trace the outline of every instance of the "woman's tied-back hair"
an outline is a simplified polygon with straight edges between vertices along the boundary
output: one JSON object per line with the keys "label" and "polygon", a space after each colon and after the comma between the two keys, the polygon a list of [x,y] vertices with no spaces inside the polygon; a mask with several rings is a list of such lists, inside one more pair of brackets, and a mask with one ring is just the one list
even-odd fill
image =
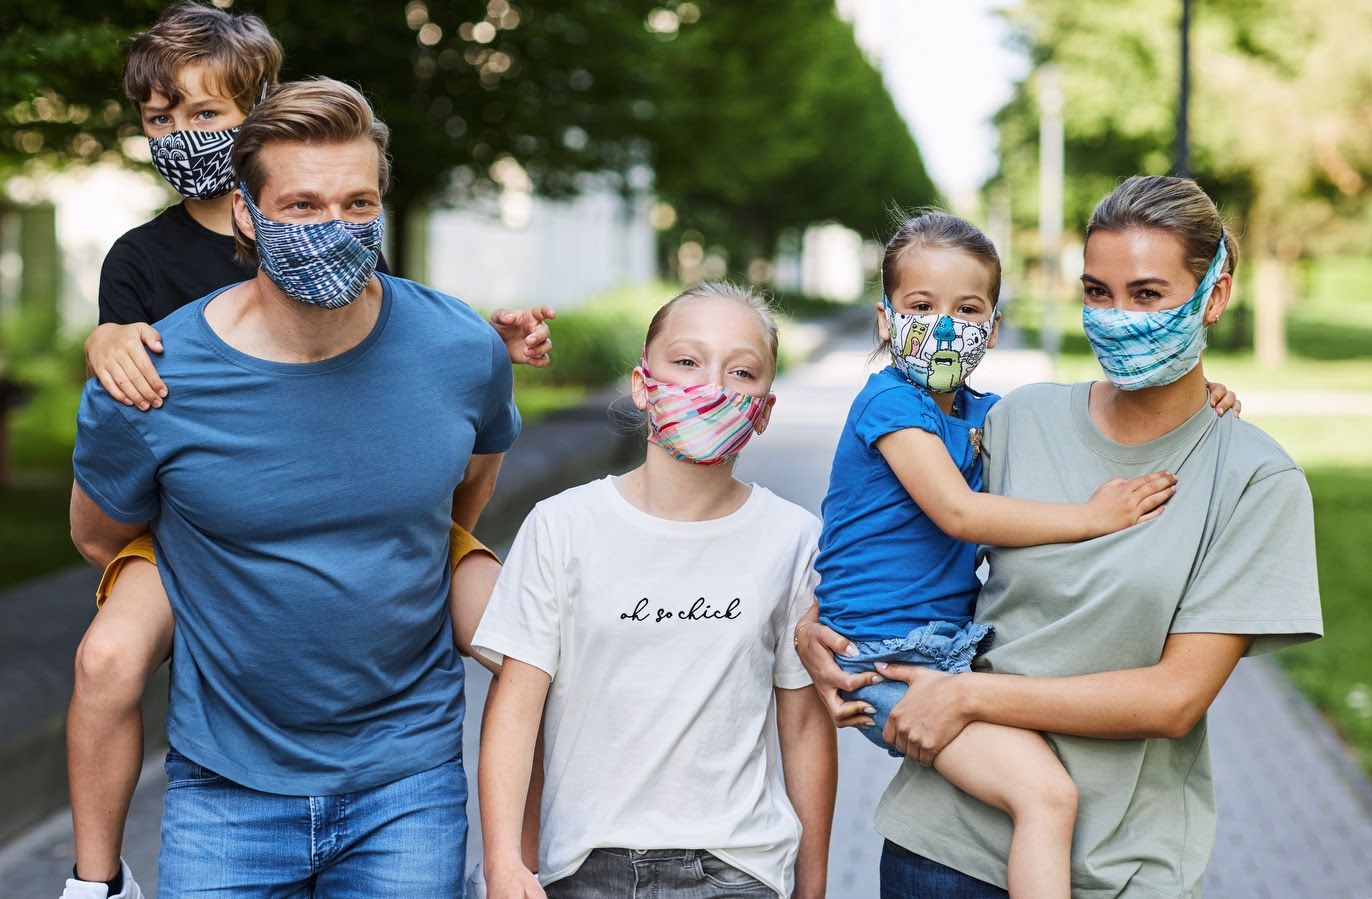
{"label": "woman's tied-back hair", "polygon": [[756,313],[764,330],[775,368],[779,346],[779,333],[772,305],[764,296],[750,288],[727,281],[706,281],[690,287],[669,301],[657,311],[650,322],[644,344],[645,351],[660,333],[672,311],[678,304],[702,299],[717,298],[732,300],[748,307]]}
{"label": "woman's tied-back hair", "polygon": [[[373,112],[369,103],[357,89],[333,79],[319,78],[284,84],[269,94],[244,120],[235,141],[232,159],[236,176],[256,202],[260,202],[262,189],[270,173],[264,170],[259,155],[263,147],[272,143],[339,144],[369,137],[378,147],[378,181],[383,195],[389,182],[388,128]],[[233,227],[237,256],[249,264],[258,264],[255,242],[241,233],[235,220]]]}
{"label": "woman's tied-back hair", "polygon": [[[881,283],[883,295],[889,297],[895,292],[900,280],[900,267],[910,252],[922,248],[952,249],[966,253],[983,263],[990,277],[988,301],[994,305],[998,302],[1002,279],[1002,269],[1000,259],[993,242],[979,229],[965,220],[937,209],[920,209],[913,214],[897,209],[899,224],[896,231],[886,243],[881,264]],[[881,341],[871,357],[876,360],[889,346],[889,341]]]}
{"label": "woman's tied-back hair", "polygon": [[1096,231],[1119,232],[1137,228],[1171,233],[1180,241],[1184,251],[1188,269],[1200,283],[1214,258],[1221,238],[1225,240],[1228,256],[1223,270],[1233,274],[1238,262],[1238,247],[1213,201],[1193,180],[1168,176],[1134,176],[1125,181],[1097,204],[1087,227],[1087,240]]}
{"label": "woman's tied-back hair", "polygon": [[216,88],[244,113],[249,113],[267,86],[276,85],[283,58],[282,47],[259,17],[252,15],[236,15],[198,3],[181,2],[168,7],[150,28],[136,37],[129,48],[122,85],[128,98],[138,106],[148,102],[153,92],[165,95],[174,106],[181,100],[178,76],[185,67],[196,64],[206,65],[209,87]]}

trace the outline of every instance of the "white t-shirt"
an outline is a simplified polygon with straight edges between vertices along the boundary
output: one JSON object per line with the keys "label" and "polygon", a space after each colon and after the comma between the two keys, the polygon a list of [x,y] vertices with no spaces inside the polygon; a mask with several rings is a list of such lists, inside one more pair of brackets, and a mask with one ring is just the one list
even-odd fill
{"label": "white t-shirt", "polygon": [[541,811],[540,878],[544,885],[573,874],[595,847],[705,849],[785,895],[790,896],[801,826],[785,792],[775,735],[773,687],[795,689],[811,683],[793,648],[792,628],[813,602],[818,521],[813,515],[756,484],[740,509],[718,520],[683,522],[656,518],[631,505],[609,477],[571,489],[538,504],[522,526],[473,641],[476,650],[498,662],[508,654],[553,676],[545,710],[545,783]]}

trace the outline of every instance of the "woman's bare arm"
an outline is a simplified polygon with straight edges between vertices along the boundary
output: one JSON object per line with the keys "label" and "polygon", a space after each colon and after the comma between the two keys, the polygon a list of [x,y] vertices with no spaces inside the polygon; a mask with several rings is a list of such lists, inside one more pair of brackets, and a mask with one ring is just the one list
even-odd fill
{"label": "woman's bare arm", "polygon": [[1182,738],[1199,722],[1253,639],[1248,634],[1184,633],[1169,635],[1157,665],[1065,677],[1032,677],[983,673],[952,675],[913,666],[881,666],[883,676],[908,682],[911,689],[892,711],[884,735],[895,748],[927,765],[938,753],[969,722],[980,720],[1033,730],[1105,739]]}

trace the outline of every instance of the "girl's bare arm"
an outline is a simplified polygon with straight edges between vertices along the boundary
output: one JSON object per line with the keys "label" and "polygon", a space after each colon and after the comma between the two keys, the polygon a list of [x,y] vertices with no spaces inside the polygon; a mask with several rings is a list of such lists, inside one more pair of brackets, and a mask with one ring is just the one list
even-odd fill
{"label": "girl's bare arm", "polygon": [[798,689],[776,689],[778,726],[787,792],[803,827],[796,867],[796,884],[793,896],[800,899],[825,896],[827,863],[837,781],[837,758],[836,735],[820,697],[812,685]]}

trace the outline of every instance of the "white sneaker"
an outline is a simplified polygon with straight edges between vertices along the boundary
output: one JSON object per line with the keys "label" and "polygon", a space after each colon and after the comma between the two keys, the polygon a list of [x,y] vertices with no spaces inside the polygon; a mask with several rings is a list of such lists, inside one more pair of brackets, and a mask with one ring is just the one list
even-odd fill
{"label": "white sneaker", "polygon": [[60,899],[144,899],[144,894],[135,880],[126,862],[121,858],[120,863],[124,881],[123,889],[119,894],[109,895],[105,883],[84,881],[73,878],[68,879]]}
{"label": "white sneaker", "polygon": [[487,887],[481,863],[479,861],[469,875],[466,884],[466,899],[487,899]]}

